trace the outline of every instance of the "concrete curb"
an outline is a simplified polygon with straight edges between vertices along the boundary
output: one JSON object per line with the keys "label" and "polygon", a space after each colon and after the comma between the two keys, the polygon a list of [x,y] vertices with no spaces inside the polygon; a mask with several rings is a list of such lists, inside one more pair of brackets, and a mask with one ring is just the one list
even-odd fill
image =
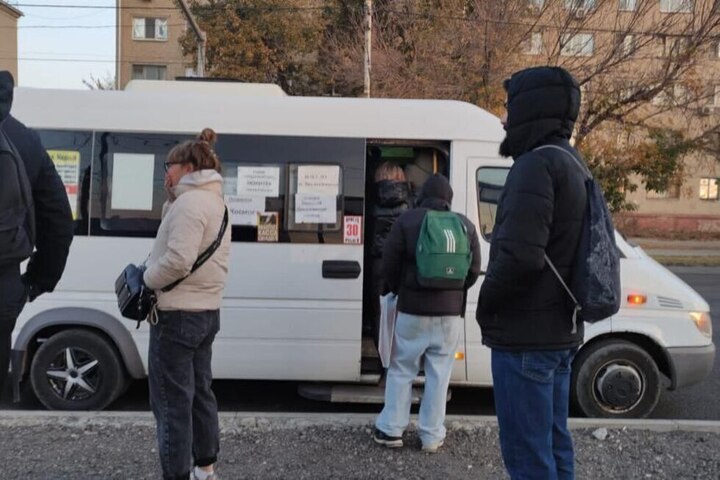
{"label": "concrete curb", "polygon": [[[221,430],[225,433],[237,433],[243,429],[278,430],[318,427],[340,428],[347,427],[370,427],[375,419],[375,414],[278,413],[266,412],[220,412]],[[67,427],[84,428],[90,426],[98,426],[120,428],[153,428],[155,423],[151,412],[68,412],[46,411],[23,411],[1,410],[0,415],[0,428],[7,427],[59,425]],[[720,433],[720,421],[640,419],[596,419],[570,418],[569,425],[571,429],[586,429],[605,428],[611,430],[623,429],[642,430],[657,432],[671,432],[675,431]],[[497,419],[493,416],[468,416],[448,415],[446,419],[446,424],[450,430],[470,430],[497,426]],[[416,423],[418,416],[412,415],[412,423]]]}

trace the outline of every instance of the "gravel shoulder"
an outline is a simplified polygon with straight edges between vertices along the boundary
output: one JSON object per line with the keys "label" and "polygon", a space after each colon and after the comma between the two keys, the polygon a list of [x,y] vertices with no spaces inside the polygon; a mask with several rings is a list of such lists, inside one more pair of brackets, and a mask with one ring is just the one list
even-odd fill
{"label": "gravel shoulder", "polygon": [[[278,417],[226,416],[222,418],[221,454],[217,472],[225,479],[374,479],[378,478],[417,479],[447,478],[460,479],[506,479],[500,456],[496,424],[492,421],[449,418],[446,444],[437,455],[423,454],[413,425],[405,435],[405,448],[388,450],[374,444],[371,439],[371,415],[342,417]],[[160,478],[152,419],[146,415],[72,417],[68,416],[17,416],[0,414],[0,460],[5,478],[42,479],[151,479]],[[717,479],[720,475],[720,429],[717,422],[689,424],[692,428],[678,429],[678,425],[670,422],[656,424],[653,430],[643,429],[640,423],[630,423],[625,428],[614,422],[605,428],[596,424],[577,422],[572,425],[576,449],[576,478]]]}

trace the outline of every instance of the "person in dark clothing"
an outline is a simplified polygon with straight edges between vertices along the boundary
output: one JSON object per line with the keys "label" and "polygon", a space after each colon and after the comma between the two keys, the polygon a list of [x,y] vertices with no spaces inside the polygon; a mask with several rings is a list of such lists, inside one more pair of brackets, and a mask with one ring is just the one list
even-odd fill
{"label": "person in dark clothing", "polygon": [[393,225],[383,251],[383,271],[390,291],[398,294],[398,310],[393,347],[386,381],[385,406],[376,420],[374,441],[389,447],[402,447],[402,435],[409,421],[412,383],[420,368],[420,360],[424,355],[425,385],[420,408],[418,428],[423,451],[434,454],[443,443],[446,431],[444,425],[446,398],[454,357],[463,327],[465,291],[475,283],[480,273],[480,249],[477,233],[471,221],[462,215],[458,215],[464,225],[472,255],[471,264],[463,287],[453,290],[428,289],[420,286],[416,277],[416,247],[424,218],[428,210],[450,211],[453,193],[447,178],[435,174],[424,183],[416,207],[402,214]]}
{"label": "person in dark clothing", "polygon": [[536,67],[516,72],[505,84],[507,95],[507,115],[502,119],[507,134],[500,148],[500,155],[513,157],[514,162],[499,200],[487,271],[478,300],[477,318],[482,331],[483,343],[492,349],[492,368],[495,402],[499,425],[501,449],[506,467],[512,479],[547,478],[574,479],[573,445],[567,426],[571,362],[585,334],[581,323],[573,333],[572,302],[545,260],[546,253],[565,281],[569,283],[575,252],[578,246],[587,199],[583,172],[568,154],[554,147],[537,149],[545,145],[553,145],[581,158],[569,142],[580,107],[580,89],[574,78],[564,69],[556,67]]}
{"label": "person in dark clothing", "polygon": [[9,72],[0,70],[0,126],[14,145],[25,166],[33,197],[35,222],[35,250],[28,263],[25,273],[21,275],[20,263],[16,261],[0,265],[0,396],[7,377],[11,344],[11,334],[18,318],[27,300],[32,301],[40,294],[53,291],[63,272],[73,236],[73,221],[66,191],[52,161],[45,150],[37,134],[10,115],[13,97],[14,80]]}
{"label": "person in dark clothing", "polygon": [[367,305],[369,318],[371,318],[374,338],[377,345],[379,329],[380,296],[386,294],[388,290],[383,278],[382,265],[382,256],[386,239],[393,225],[398,217],[409,208],[410,198],[409,186],[402,169],[399,165],[391,162],[385,162],[376,169],[374,177],[375,192],[371,228],[370,264],[371,268],[370,283],[370,292]]}

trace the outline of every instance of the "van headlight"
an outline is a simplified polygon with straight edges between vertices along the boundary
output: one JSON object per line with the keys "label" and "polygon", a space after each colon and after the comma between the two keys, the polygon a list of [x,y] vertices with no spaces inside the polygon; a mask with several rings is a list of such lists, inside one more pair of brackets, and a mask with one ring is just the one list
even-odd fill
{"label": "van headlight", "polygon": [[707,337],[712,338],[712,323],[711,318],[708,312],[690,312],[690,316],[697,328],[701,333]]}

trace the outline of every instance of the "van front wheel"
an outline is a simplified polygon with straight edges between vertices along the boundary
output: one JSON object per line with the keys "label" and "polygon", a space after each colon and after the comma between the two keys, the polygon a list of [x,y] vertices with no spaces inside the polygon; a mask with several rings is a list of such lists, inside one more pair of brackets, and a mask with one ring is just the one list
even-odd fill
{"label": "van front wheel", "polygon": [[660,397],[661,383],[660,374],[655,362],[647,352],[635,344],[622,340],[604,340],[591,345],[580,351],[573,364],[570,399],[572,407],[588,417],[623,418],[643,418],[649,415],[655,407]]}
{"label": "van front wheel", "polygon": [[40,347],[32,360],[30,378],[33,390],[39,401],[49,409],[60,410],[100,410],[104,408],[119,396],[123,390],[127,381],[121,361],[114,347],[104,337],[89,331],[76,329],[60,332],[47,339]]}

